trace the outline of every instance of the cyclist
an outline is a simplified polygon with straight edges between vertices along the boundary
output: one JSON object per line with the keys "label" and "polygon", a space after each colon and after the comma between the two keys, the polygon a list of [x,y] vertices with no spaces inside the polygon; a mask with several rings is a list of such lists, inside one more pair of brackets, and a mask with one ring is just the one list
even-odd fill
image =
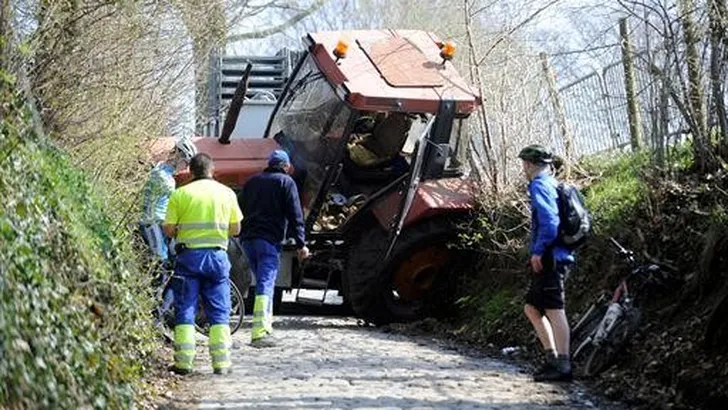
{"label": "cyclist", "polygon": [[564,283],[574,265],[574,257],[570,251],[554,244],[557,238],[560,221],[558,207],[557,180],[549,173],[549,168],[553,161],[553,154],[541,145],[530,145],[521,150],[519,157],[523,162],[523,169],[529,182],[528,189],[532,208],[531,229],[530,264],[532,275],[524,312],[533,326],[545,351],[546,359],[544,366],[534,374],[534,381],[570,381],[572,376],[569,354],[569,342],[570,333],[565,311]]}
{"label": "cyclist", "polygon": [[177,169],[185,167],[197,152],[195,145],[189,138],[184,137],[176,141],[174,149],[169,152],[167,160],[154,165],[144,187],[141,219],[139,224],[141,234],[153,257],[160,263],[167,264],[169,260],[169,244],[163,233],[162,224],[164,220],[169,199],[175,188],[174,175]]}
{"label": "cyclist", "polygon": [[[197,152],[196,147],[190,139],[184,137],[177,140],[174,147],[168,154],[166,161],[155,164],[150,173],[143,190],[142,213],[139,227],[141,235],[150,252],[151,256],[158,267],[162,268],[152,283],[155,286],[159,286],[165,281],[164,272],[171,271],[170,254],[170,243],[163,233],[162,224],[164,220],[169,199],[176,186],[174,175],[177,169],[185,167]],[[164,291],[163,300],[160,312],[167,312],[172,306],[174,296],[171,288]]]}

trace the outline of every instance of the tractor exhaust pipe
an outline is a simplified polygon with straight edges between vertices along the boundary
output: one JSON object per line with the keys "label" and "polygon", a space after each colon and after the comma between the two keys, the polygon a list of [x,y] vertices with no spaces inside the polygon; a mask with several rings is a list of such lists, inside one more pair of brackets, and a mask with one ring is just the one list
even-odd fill
{"label": "tractor exhaust pipe", "polygon": [[221,134],[218,141],[222,144],[230,144],[230,137],[234,129],[241,110],[244,104],[245,98],[249,84],[249,80],[252,69],[252,64],[248,63],[241,79],[237,86],[229,106],[225,119]]}

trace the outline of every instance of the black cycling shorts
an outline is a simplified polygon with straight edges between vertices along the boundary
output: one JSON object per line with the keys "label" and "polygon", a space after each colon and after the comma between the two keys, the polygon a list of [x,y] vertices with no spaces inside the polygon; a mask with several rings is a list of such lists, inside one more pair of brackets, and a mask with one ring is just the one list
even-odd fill
{"label": "black cycling shorts", "polygon": [[567,262],[558,262],[549,266],[544,265],[544,270],[539,274],[532,274],[531,283],[526,298],[526,303],[535,307],[543,313],[546,310],[557,310],[564,309],[565,305],[565,295],[564,286],[569,274],[573,268],[573,263]]}

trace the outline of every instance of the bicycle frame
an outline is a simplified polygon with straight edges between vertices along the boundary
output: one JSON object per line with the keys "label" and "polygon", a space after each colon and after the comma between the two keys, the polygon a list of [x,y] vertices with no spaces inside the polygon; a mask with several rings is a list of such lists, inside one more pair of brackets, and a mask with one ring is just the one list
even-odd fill
{"label": "bicycle frame", "polygon": [[641,270],[639,268],[633,270],[628,277],[623,278],[615,289],[608,309],[594,333],[594,337],[590,339],[592,343],[598,344],[608,337],[615,325],[622,316],[632,308],[632,300],[630,297],[628,282],[629,279],[639,274]]}
{"label": "bicycle frame", "polygon": [[[632,306],[628,284],[628,280],[639,273],[640,269],[631,252],[624,248],[612,238],[610,238],[612,242],[619,250],[619,254],[625,257],[631,268],[630,274],[622,279],[614,290],[608,307],[596,328],[581,342],[572,356],[577,357],[585,347],[591,344],[599,345],[607,338],[614,327],[619,320]],[[575,327],[578,328],[583,325],[585,320],[591,315],[603,298],[600,298],[597,302],[591,305],[589,309],[582,317]]]}
{"label": "bicycle frame", "polygon": [[627,282],[627,278],[622,280],[613,293],[613,296],[611,302],[614,303],[619,303],[622,299],[623,294],[626,301],[629,297],[629,294]]}

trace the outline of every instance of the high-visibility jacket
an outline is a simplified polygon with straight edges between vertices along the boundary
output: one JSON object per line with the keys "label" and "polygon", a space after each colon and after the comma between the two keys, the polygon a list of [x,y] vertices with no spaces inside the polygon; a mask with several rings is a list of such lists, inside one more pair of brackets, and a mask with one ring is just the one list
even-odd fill
{"label": "high-visibility jacket", "polygon": [[241,222],[242,214],[238,205],[236,196],[231,189],[211,179],[199,179],[174,191],[170,198],[164,223],[177,226],[176,242],[192,249],[220,247],[227,250],[228,238],[228,228],[230,224]]}

